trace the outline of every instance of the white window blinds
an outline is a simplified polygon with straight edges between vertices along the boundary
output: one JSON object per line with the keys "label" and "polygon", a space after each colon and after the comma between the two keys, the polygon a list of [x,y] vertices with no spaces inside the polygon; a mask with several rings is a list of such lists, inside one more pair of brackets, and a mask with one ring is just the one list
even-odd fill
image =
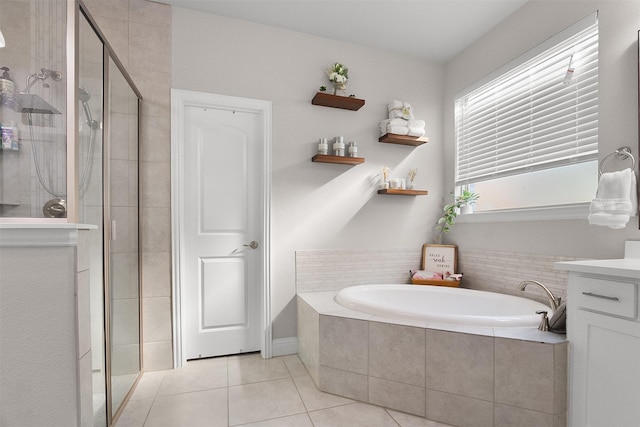
{"label": "white window blinds", "polygon": [[497,72],[498,76],[458,97],[455,103],[456,149],[456,186],[495,178],[598,159],[598,37],[597,16],[594,14],[557,35]]}

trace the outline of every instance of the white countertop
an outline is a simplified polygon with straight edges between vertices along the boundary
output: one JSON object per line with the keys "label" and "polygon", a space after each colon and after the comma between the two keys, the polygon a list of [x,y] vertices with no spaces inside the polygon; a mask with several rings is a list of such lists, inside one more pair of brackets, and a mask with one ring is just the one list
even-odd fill
{"label": "white countertop", "polygon": [[99,228],[95,225],[60,222],[28,222],[22,223],[14,222],[0,224],[0,248],[7,247],[60,246],[73,246],[77,244],[79,231],[96,230]]}
{"label": "white countertop", "polygon": [[579,261],[561,262],[555,263],[555,269],[576,272],[596,274],[631,278],[640,279],[640,258],[625,258],[622,259],[588,260]]}

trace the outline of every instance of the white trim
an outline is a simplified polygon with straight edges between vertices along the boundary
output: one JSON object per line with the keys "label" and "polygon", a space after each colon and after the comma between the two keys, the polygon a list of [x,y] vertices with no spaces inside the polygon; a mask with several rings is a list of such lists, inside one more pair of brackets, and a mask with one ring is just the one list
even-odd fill
{"label": "white trim", "polygon": [[262,214],[264,220],[262,242],[264,246],[263,257],[263,288],[260,296],[262,303],[262,328],[264,335],[261,345],[261,353],[264,358],[272,357],[271,289],[270,254],[271,153],[272,141],[272,101],[259,100],[176,89],[171,89],[171,121],[172,125],[171,146],[171,178],[172,246],[172,268],[173,348],[174,368],[182,367],[187,363],[183,352],[182,315],[183,292],[181,285],[184,273],[180,268],[184,259],[183,242],[181,237],[183,233],[184,197],[180,190],[180,183],[178,179],[181,175],[180,164],[184,156],[184,144],[181,130],[184,126],[184,110],[186,105],[213,108],[230,108],[241,109],[259,114],[263,121],[264,159],[264,178]]}
{"label": "white trim", "polygon": [[569,220],[582,219],[586,220],[589,213],[589,209],[590,203],[580,203],[570,205],[520,209],[512,209],[497,211],[490,211],[476,212],[472,214],[459,215],[455,220],[456,223],[478,223],[501,222],[533,221],[548,220]]}
{"label": "white trim", "polygon": [[272,342],[272,357],[281,356],[295,354],[297,353],[298,345],[297,339],[298,338],[294,337],[287,338],[275,339]]}

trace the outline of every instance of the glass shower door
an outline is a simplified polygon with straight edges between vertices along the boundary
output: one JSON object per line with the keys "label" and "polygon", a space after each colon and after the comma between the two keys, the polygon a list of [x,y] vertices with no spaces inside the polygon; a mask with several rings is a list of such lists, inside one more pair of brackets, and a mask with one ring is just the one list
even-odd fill
{"label": "glass shower door", "polygon": [[104,49],[103,43],[84,16],[80,15],[79,23],[78,76],[78,141],[78,160],[80,179],[76,181],[78,198],[78,219],[80,223],[89,224],[96,227],[89,230],[91,252],[89,257],[90,267],[89,291],[90,299],[93,408],[93,427],[103,427],[107,425],[106,371],[105,348],[104,283],[103,197],[103,138],[102,134],[103,120],[103,93],[104,79],[103,75]]}
{"label": "glass shower door", "polygon": [[111,238],[109,246],[110,332],[110,373],[111,417],[115,416],[120,407],[140,375],[142,369],[141,346],[139,233],[138,229],[139,217],[138,140],[138,97],[114,61],[109,56],[108,63],[108,94],[109,200],[109,207]]}

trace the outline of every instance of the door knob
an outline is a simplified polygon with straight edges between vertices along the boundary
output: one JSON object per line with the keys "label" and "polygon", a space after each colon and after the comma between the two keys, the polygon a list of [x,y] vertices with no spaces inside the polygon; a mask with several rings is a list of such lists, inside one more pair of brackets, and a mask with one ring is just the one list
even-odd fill
{"label": "door knob", "polygon": [[245,244],[242,246],[248,247],[252,249],[257,249],[259,245],[257,241],[253,240],[255,241],[251,241],[249,244]]}

